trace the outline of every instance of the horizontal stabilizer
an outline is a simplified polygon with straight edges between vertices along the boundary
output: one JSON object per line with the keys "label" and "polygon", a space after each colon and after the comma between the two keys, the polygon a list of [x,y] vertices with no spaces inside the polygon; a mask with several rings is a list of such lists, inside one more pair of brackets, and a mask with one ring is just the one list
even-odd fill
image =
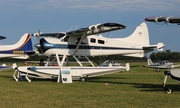
{"label": "horizontal stabilizer", "polygon": [[145,50],[149,50],[147,49],[151,50],[155,48],[157,48],[158,51],[163,51],[163,47],[166,46],[162,43],[159,43],[155,45],[143,46],[144,51]]}
{"label": "horizontal stabilizer", "polygon": [[19,59],[26,59],[30,57],[26,54],[25,55],[17,56],[12,57],[10,58]]}
{"label": "horizontal stabilizer", "polygon": [[163,47],[166,46],[162,43],[158,43],[157,46],[157,50],[159,51],[163,51]]}
{"label": "horizontal stabilizer", "polygon": [[145,54],[143,53],[133,53],[131,54],[123,54],[123,56],[136,57],[140,57],[141,58],[145,56]]}

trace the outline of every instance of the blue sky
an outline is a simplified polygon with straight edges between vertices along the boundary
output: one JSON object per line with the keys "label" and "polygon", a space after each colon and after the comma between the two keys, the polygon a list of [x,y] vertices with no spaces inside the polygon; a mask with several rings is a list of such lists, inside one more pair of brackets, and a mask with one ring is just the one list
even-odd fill
{"label": "blue sky", "polygon": [[[110,37],[125,37],[130,35],[135,29],[138,25],[146,21],[144,20],[146,17],[157,16],[173,16],[180,17],[180,0],[145,0],[0,0],[0,35],[8,37],[6,40],[0,40],[1,44],[13,44],[17,42],[21,36],[25,33],[29,33],[31,34],[38,31],[39,28],[43,32],[64,32],[68,31],[72,26],[74,30],[77,26],[80,27],[87,27],[94,24],[110,22],[116,22],[127,26],[126,29],[117,31],[115,32],[111,32],[112,36]],[[155,44],[158,42],[162,42],[166,45],[164,50],[170,49],[172,51],[180,51],[180,26],[173,24],[158,24],[147,22],[146,23],[149,29],[150,41],[151,44]],[[34,43],[38,42],[35,37],[32,37]]]}

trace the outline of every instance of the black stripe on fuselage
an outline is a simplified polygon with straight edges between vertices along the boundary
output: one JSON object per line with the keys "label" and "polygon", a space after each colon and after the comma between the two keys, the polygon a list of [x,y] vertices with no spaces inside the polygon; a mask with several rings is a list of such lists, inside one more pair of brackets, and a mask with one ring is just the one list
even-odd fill
{"label": "black stripe on fuselage", "polygon": [[[40,41],[41,45],[41,50],[42,48],[43,52],[45,52],[50,49],[74,49],[78,46],[75,44],[54,44],[47,42],[43,37]],[[85,50],[90,49],[98,49],[109,50],[107,49],[116,50],[143,50],[140,48],[128,48],[118,47],[114,47],[100,46],[91,46],[83,44],[81,44],[78,49],[87,49]]]}

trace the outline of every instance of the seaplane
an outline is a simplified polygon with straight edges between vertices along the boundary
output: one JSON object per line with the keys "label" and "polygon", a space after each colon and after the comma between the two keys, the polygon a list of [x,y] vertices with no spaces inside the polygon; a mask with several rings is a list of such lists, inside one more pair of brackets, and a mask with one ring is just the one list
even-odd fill
{"label": "seaplane", "polygon": [[179,67],[180,65],[176,65],[173,63],[166,60],[165,60],[155,63],[152,62],[151,58],[147,58],[147,64],[149,64],[145,67],[158,69],[159,72],[161,68],[162,69],[172,69],[176,67]]}
{"label": "seaplane", "polygon": [[[92,77],[102,75],[109,74],[122,71],[129,71],[130,67],[128,62],[125,67],[121,66],[112,66],[112,65],[104,67],[102,66],[94,66],[93,62],[87,57],[92,56],[96,56],[121,55],[125,56],[138,57],[144,57],[147,53],[152,51],[156,48],[161,51],[165,45],[162,43],[158,43],[154,45],[150,45],[148,29],[146,23],[140,24],[130,36],[123,38],[111,38],[102,36],[101,33],[109,32],[116,30],[121,30],[126,28],[126,26],[118,23],[109,22],[111,23],[107,23],[92,25],[88,27],[74,30],[66,32],[54,33],[44,33],[39,31],[31,35],[38,37],[38,42],[35,46],[35,53],[43,54],[48,57],[47,62],[45,66],[22,66],[16,67],[13,76],[15,81],[19,81],[22,75],[28,82],[32,82],[31,81],[30,77],[37,78],[42,78],[49,79],[56,78],[57,82],[68,83],[72,83],[72,80],[76,80],[85,81],[87,77]],[[64,66],[65,59],[69,56],[73,57],[80,66]],[[85,66],[79,61],[78,57],[85,57],[87,61],[91,64],[91,67]],[[58,66],[51,66],[52,61],[57,61]],[[50,60],[53,56],[54,60]]]}
{"label": "seaplane", "polygon": [[[26,53],[30,51],[30,53],[33,49],[31,38],[30,34],[26,33],[27,34],[24,34],[18,42],[14,44],[10,45],[0,45],[0,58],[8,58],[21,59],[25,59],[29,58],[28,54]],[[7,64],[2,64],[4,65],[0,66],[0,71],[10,69],[13,67],[9,66],[5,65]],[[0,40],[5,39],[7,38],[3,36],[0,36]]]}

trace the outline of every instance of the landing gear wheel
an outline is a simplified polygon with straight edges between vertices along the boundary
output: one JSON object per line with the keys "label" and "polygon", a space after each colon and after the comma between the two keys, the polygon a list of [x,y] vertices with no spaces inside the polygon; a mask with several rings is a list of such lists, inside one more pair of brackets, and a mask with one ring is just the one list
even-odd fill
{"label": "landing gear wheel", "polygon": [[173,93],[172,92],[172,90],[168,88],[167,88],[166,92],[169,94]]}
{"label": "landing gear wheel", "polygon": [[81,82],[85,82],[87,80],[83,77],[81,77],[80,80]]}
{"label": "landing gear wheel", "polygon": [[164,89],[168,94],[171,94],[172,92],[173,91],[169,88],[165,86]]}

